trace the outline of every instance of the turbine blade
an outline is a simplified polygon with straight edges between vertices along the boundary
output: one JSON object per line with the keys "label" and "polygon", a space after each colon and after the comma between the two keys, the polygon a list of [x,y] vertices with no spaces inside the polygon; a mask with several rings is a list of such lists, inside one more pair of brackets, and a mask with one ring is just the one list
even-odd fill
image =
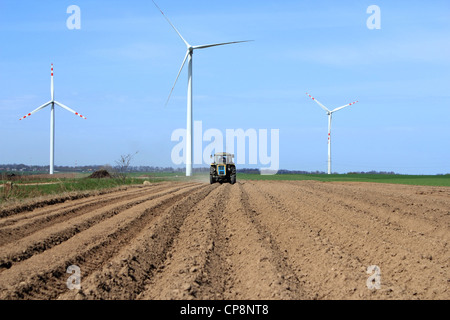
{"label": "turbine blade", "polygon": [[174,84],[171,90],[165,105],[166,107],[170,99],[172,93],[179,77],[182,70],[184,66],[189,54],[189,50],[187,51],[182,64],[177,76]]}
{"label": "turbine blade", "polygon": [[87,118],[77,112],[66,106],[56,101],[54,101],[55,103],[56,104],[61,107],[65,109],[70,112],[71,112],[77,116],[81,117],[82,118],[86,119]]}
{"label": "turbine blade", "polygon": [[184,39],[180,33],[171,22],[165,15],[163,12],[155,2],[155,1],[152,0],[152,1],[157,8],[162,14],[164,17],[176,32],[186,45],[188,47],[190,47],[189,43]]}
{"label": "turbine blade", "polygon": [[54,86],[53,73],[54,75],[53,66],[53,62],[51,65],[51,99],[54,100]]}
{"label": "turbine blade", "polygon": [[321,103],[309,94],[307,92],[306,94],[313,100],[328,113],[331,111],[327,108]]}
{"label": "turbine blade", "polygon": [[217,46],[232,44],[247,42],[255,41],[253,40],[246,40],[244,41],[236,41],[223,43],[211,44],[203,45],[193,46],[193,49],[202,49]]}
{"label": "turbine blade", "polygon": [[335,112],[340,110],[344,108],[352,105],[357,103],[358,102],[360,101],[356,101],[351,103],[350,103],[341,107],[339,107],[331,111],[331,112]]}
{"label": "turbine blade", "polygon": [[36,109],[19,119],[20,120],[24,119],[30,116],[35,113],[44,108],[53,102],[51,101],[48,102],[42,105]]}

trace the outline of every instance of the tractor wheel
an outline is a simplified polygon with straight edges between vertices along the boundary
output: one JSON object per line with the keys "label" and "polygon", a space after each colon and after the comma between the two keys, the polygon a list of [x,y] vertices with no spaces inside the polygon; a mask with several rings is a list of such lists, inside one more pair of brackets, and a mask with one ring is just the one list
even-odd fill
{"label": "tractor wheel", "polygon": [[215,182],[213,177],[214,176],[210,175],[210,184],[213,184]]}
{"label": "tractor wheel", "polygon": [[235,184],[236,180],[236,174],[233,174],[232,176],[231,174],[230,181],[231,184]]}

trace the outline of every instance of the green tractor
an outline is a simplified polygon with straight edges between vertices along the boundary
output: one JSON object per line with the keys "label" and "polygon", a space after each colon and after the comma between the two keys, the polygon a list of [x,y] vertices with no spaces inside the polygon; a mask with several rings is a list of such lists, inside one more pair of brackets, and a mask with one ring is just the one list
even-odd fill
{"label": "green tractor", "polygon": [[[217,182],[223,183],[224,182],[228,182],[232,184],[236,183],[236,169],[235,165],[233,161],[234,155],[229,153],[218,153],[214,154],[214,161],[211,165],[210,170],[210,184]],[[213,156],[210,157],[213,158]]]}

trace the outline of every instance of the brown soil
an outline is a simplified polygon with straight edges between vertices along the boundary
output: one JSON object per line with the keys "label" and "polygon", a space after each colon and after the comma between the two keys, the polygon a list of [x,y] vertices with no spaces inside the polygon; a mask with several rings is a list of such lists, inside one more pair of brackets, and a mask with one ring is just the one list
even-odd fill
{"label": "brown soil", "polygon": [[[327,183],[312,181],[238,181],[235,185],[194,182],[170,182],[139,186],[107,193],[46,203],[5,213],[0,219],[0,299],[224,299],[228,300],[251,299],[303,300],[314,299],[450,299],[449,247],[450,223],[450,188],[360,183]],[[67,285],[70,274],[65,271],[71,265],[79,266],[81,273],[81,289],[70,290]],[[374,264],[380,268],[381,289],[369,289],[366,283],[370,275],[366,270]]]}
{"label": "brown soil", "polygon": [[111,177],[110,173],[106,170],[103,169],[101,170],[96,171],[89,176],[89,178],[95,178],[99,179],[106,178],[111,178]]}

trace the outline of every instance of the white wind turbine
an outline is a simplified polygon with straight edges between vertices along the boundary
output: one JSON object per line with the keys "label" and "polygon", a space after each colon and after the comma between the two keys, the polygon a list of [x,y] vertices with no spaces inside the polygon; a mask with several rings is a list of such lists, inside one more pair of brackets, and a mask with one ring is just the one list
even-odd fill
{"label": "white wind turbine", "polygon": [[183,38],[179,32],[166,16],[165,16],[163,12],[153,0],[152,0],[155,5],[185,44],[187,48],[187,51],[182,64],[168,98],[166,102],[166,106],[173,91],[178,79],[181,72],[187,59],[189,58],[188,63],[188,81],[187,104],[187,119],[186,142],[186,176],[192,176],[192,170],[193,156],[192,152],[193,136],[193,128],[192,107],[193,103],[192,86],[192,62],[193,54],[194,50],[199,49],[203,49],[211,47],[232,44],[252,41],[253,40],[239,41],[221,43],[202,45],[192,46]]}
{"label": "white wind turbine", "polygon": [[86,119],[84,116],[64,105],[54,100],[54,95],[53,72],[53,64],[51,64],[51,100],[19,119],[20,120],[24,119],[28,117],[42,109],[50,105],[51,105],[51,113],[50,136],[50,164],[49,173],[52,174],[54,173],[54,151],[55,129],[55,104],[69,111],[82,118]]}
{"label": "white wind turbine", "polygon": [[323,109],[327,112],[328,118],[328,174],[331,174],[331,127],[332,113],[333,113],[353,104],[357,103],[358,101],[353,102],[330,111],[328,108],[327,108],[321,103],[309,94],[305,93],[313,100]]}

